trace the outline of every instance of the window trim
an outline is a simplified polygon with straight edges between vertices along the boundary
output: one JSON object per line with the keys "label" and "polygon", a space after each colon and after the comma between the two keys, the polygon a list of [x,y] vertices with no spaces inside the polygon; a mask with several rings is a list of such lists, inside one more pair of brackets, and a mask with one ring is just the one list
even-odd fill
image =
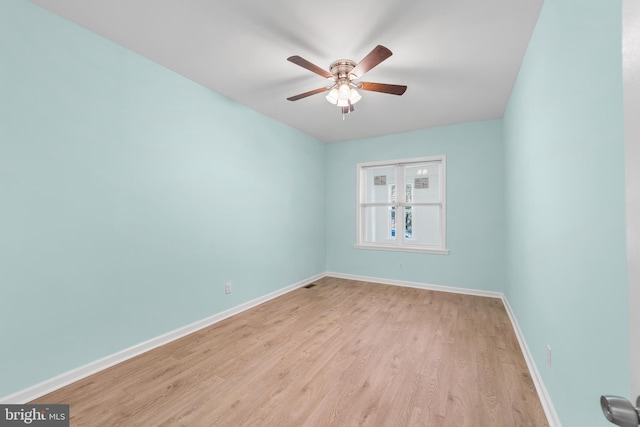
{"label": "window trim", "polygon": [[[357,164],[356,209],[356,243],[353,247],[357,249],[421,253],[438,254],[450,254],[447,248],[446,233],[446,155],[439,155],[437,156],[431,156],[359,163]],[[405,243],[404,238],[396,240],[393,244],[383,243],[363,243],[363,237],[365,233],[361,210],[362,206],[361,199],[364,189],[361,187],[367,183],[362,182],[362,177],[364,168],[384,166],[404,166],[416,163],[433,162],[435,161],[440,162],[440,175],[441,179],[439,180],[441,199],[441,217],[440,232],[442,245],[439,247],[428,248],[423,246],[418,247]],[[398,224],[397,220],[398,208],[396,205],[396,238],[398,235]],[[402,207],[403,213],[406,203],[399,203]],[[396,183],[396,200],[398,197],[398,188]],[[404,237],[404,232],[401,231],[402,237]]]}

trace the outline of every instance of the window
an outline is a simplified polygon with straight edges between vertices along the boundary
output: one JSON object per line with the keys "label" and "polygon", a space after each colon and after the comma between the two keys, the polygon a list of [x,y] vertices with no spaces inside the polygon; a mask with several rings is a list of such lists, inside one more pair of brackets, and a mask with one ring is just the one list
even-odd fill
{"label": "window", "polygon": [[447,254],[446,243],[445,156],[438,156],[383,162],[364,163],[358,165],[357,248],[391,250]]}

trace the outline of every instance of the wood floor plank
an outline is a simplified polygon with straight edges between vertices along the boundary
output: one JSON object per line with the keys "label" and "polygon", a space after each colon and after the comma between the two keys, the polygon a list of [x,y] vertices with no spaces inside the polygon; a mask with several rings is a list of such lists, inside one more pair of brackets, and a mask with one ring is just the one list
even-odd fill
{"label": "wood floor plank", "polygon": [[504,306],[498,299],[393,286],[325,277],[309,289],[301,288],[197,332],[98,373],[40,398],[32,403],[69,403],[72,426],[292,426],[537,426],[548,425]]}

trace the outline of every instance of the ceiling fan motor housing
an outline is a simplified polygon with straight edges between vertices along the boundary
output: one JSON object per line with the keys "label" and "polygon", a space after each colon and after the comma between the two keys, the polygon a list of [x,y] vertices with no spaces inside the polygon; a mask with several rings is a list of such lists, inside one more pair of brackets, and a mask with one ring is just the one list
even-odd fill
{"label": "ceiling fan motor housing", "polygon": [[[349,78],[349,73],[355,68],[356,64],[354,61],[346,59],[342,59],[333,62],[330,66],[330,71],[336,81],[342,79]],[[357,76],[352,77],[357,79]]]}

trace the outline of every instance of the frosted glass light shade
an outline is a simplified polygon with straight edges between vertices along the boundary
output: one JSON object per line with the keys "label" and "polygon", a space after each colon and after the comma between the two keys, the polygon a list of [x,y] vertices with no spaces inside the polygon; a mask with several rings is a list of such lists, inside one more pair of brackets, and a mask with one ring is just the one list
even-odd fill
{"label": "frosted glass light shade", "polygon": [[332,88],[326,96],[327,101],[334,105],[341,107],[347,107],[354,104],[358,102],[362,97],[356,90],[350,87],[348,83],[345,83],[333,88]]}
{"label": "frosted glass light shade", "polygon": [[348,99],[350,95],[350,88],[348,84],[344,83],[339,86],[338,91],[339,95],[339,99]]}
{"label": "frosted glass light shade", "polygon": [[336,105],[336,104],[338,101],[339,94],[337,89],[335,88],[334,88],[330,90],[330,91],[326,96],[327,101],[334,105]]}
{"label": "frosted glass light shade", "polygon": [[355,89],[351,89],[350,92],[349,99],[351,104],[354,104],[358,102],[362,97]]}

